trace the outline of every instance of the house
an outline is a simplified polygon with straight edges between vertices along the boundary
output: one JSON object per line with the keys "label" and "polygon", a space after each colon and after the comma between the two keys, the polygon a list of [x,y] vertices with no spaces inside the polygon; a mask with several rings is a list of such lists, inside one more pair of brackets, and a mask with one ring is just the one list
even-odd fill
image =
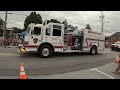
{"label": "house", "polygon": [[117,41],[120,41],[120,32],[117,32],[115,33],[108,38],[107,41],[113,43]]}

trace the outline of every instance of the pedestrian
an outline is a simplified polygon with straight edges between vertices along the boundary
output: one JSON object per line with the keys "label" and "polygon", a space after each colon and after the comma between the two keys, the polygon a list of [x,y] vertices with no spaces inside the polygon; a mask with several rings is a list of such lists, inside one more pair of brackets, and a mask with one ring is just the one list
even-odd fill
{"label": "pedestrian", "polygon": [[19,47],[22,43],[21,39],[19,39],[18,41],[18,45]]}
{"label": "pedestrian", "polygon": [[13,39],[13,45],[16,46],[17,44],[16,45],[17,42],[15,36]]}
{"label": "pedestrian", "polygon": [[7,44],[7,40],[4,36],[3,41],[4,48],[6,48]]}
{"label": "pedestrian", "polygon": [[[118,64],[118,65],[116,69],[113,73],[115,74],[119,74],[120,66],[120,58]],[[120,52],[119,54],[119,59],[120,57]]]}

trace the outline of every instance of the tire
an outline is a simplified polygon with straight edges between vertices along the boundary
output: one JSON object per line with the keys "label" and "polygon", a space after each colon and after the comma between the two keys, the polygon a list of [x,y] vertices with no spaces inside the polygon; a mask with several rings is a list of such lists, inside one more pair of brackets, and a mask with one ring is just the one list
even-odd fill
{"label": "tire", "polygon": [[39,54],[41,58],[49,58],[53,56],[53,52],[51,47],[47,45],[43,45],[39,50]]}
{"label": "tire", "polygon": [[90,54],[93,55],[97,54],[97,47],[95,46],[93,46],[90,51]]}
{"label": "tire", "polygon": [[111,51],[113,51],[113,48],[111,46]]}

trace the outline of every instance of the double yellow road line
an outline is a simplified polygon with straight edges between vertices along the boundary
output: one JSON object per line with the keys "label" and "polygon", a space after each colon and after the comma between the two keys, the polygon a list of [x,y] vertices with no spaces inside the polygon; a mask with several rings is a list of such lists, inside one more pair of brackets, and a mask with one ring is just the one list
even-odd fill
{"label": "double yellow road line", "polygon": [[0,53],[0,56],[19,56],[19,54],[8,54]]}

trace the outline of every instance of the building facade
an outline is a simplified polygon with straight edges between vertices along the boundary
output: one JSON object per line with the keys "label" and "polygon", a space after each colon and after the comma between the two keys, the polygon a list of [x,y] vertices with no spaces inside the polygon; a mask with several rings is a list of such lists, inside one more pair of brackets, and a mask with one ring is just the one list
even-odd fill
{"label": "building facade", "polygon": [[117,41],[120,41],[120,32],[117,32],[115,33],[108,38],[107,41],[108,42],[113,43]]}

